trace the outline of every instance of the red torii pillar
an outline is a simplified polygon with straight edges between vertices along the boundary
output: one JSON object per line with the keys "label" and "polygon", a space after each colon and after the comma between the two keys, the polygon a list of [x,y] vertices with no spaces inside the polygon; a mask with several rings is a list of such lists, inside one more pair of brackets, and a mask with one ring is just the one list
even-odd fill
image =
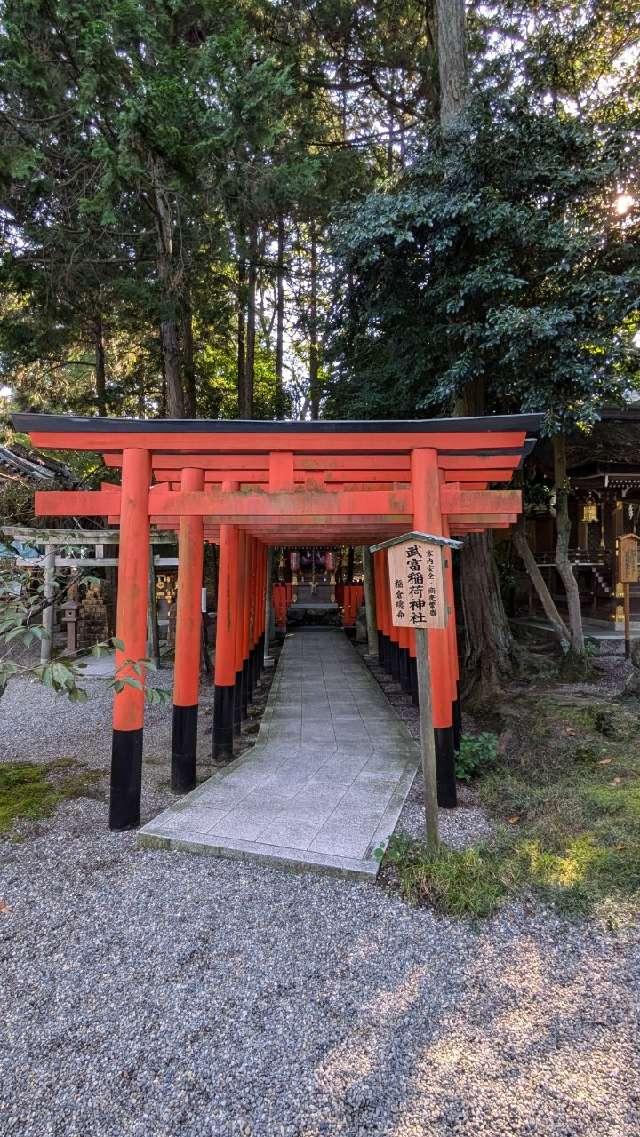
{"label": "red torii pillar", "polygon": [[[196,786],[196,756],[202,620],[201,605],[204,551],[204,525],[202,516],[184,516],[180,518],[178,580],[173,696],[171,784],[174,791],[184,793]],[[201,491],[204,485],[204,470],[185,467],[181,475],[181,490],[186,491]]]}
{"label": "red torii pillar", "polygon": [[[240,614],[238,610],[240,597],[239,580],[239,532],[237,526],[223,522],[220,526],[220,537],[214,690],[213,760],[227,762],[233,759],[234,711],[235,701],[239,694],[236,689],[236,641]],[[237,483],[224,482],[222,488],[227,491],[237,489]]]}
{"label": "red torii pillar", "polygon": [[[453,700],[451,686],[452,669],[450,659],[450,631],[446,628],[428,631],[429,652],[431,667],[432,707],[437,759],[438,802],[441,806],[454,807],[457,801],[453,731]],[[411,452],[414,529],[438,536],[445,535],[440,505],[440,480],[437,461],[437,450],[418,447]]]}
{"label": "red torii pillar", "polygon": [[381,637],[383,649],[381,662],[386,671],[391,675],[392,667],[391,659],[392,649],[390,637],[390,603],[388,583],[387,562],[386,554],[381,552],[374,555],[378,558],[376,565],[379,587],[379,596],[380,604],[379,609],[380,617]]}
{"label": "red torii pillar", "polygon": [[264,630],[266,563],[268,551],[260,539],[256,539],[256,572],[253,657],[252,664],[254,688],[259,683],[264,663]]}
{"label": "red torii pillar", "polygon": [[257,651],[259,607],[258,597],[259,597],[261,566],[260,543],[257,538],[251,538],[250,584],[250,595],[251,605],[250,612],[248,658],[247,664],[249,679],[249,701],[252,701],[258,681],[258,660]]}
{"label": "red torii pillar", "polygon": [[[447,628],[449,643],[449,656],[452,709],[452,725],[454,750],[459,752],[462,732],[461,710],[460,703],[460,689],[459,662],[457,636],[457,623],[455,607],[455,595],[453,569],[453,548],[446,550],[444,576],[446,602],[450,610]],[[444,536],[451,536],[448,519],[443,519]]]}
{"label": "red torii pillar", "polygon": [[236,569],[238,581],[238,590],[235,617],[236,622],[235,643],[235,687],[234,710],[234,728],[237,733],[241,731],[242,721],[247,714],[248,698],[245,658],[248,629],[248,602],[247,593],[248,569],[248,534],[240,528],[238,534],[238,561]]}
{"label": "red torii pillar", "polygon": [[383,668],[387,670],[387,643],[385,619],[385,602],[383,584],[383,571],[381,559],[382,553],[376,552],[373,556],[374,586],[376,598],[376,611],[378,630],[378,655],[379,661]]}
{"label": "red torii pillar", "polygon": [[115,831],[139,827],[140,811],[144,709],[144,668],[139,668],[139,662],[147,656],[147,625],[150,521],[148,504],[151,469],[149,450],[125,448],[123,452],[116,627],[116,638],[123,646],[116,650],[116,682],[129,679],[136,685],[126,684],[114,694],[109,821],[109,827]]}

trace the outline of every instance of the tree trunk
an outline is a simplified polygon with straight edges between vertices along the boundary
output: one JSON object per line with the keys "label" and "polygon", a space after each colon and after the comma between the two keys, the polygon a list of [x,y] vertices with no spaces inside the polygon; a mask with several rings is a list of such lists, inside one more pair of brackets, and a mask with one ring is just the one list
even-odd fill
{"label": "tree trunk", "polygon": [[245,339],[246,298],[246,262],[243,254],[238,258],[237,291],[237,379],[238,411],[239,417],[244,417],[242,410],[246,402],[245,387],[246,345]]}
{"label": "tree trunk", "polygon": [[[493,553],[493,533],[488,532],[466,536],[460,556],[460,572],[462,607],[465,627],[465,644],[463,656],[463,688],[467,697],[478,703],[494,698],[512,671],[513,640],[500,591],[498,574]],[[467,92],[467,68],[464,0],[436,0],[437,24],[437,48],[440,94],[440,120],[443,134],[449,133],[464,109]],[[483,378],[479,378],[464,387],[454,404],[454,415],[482,415],[485,409],[485,386]]]}
{"label": "tree trunk", "polygon": [[181,323],[181,341],[182,369],[184,377],[184,412],[186,417],[195,418],[197,411],[197,402],[192,313],[190,299],[187,294],[184,299]]}
{"label": "tree trunk", "polygon": [[343,56],[340,65],[340,89],[339,93],[340,107],[341,131],[342,143],[346,146],[348,142],[348,89],[350,73],[349,60],[349,40],[347,31],[345,38],[343,49]]}
{"label": "tree trunk", "polygon": [[256,327],[256,294],[257,272],[257,229],[253,227],[250,234],[249,245],[249,257],[247,283],[246,344],[243,395],[243,399],[240,411],[240,417],[251,420],[253,414],[254,376]]}
{"label": "tree trunk", "polygon": [[464,628],[463,675],[463,694],[468,704],[482,705],[491,701],[501,689],[503,682],[511,673],[512,638],[500,591],[498,574],[493,553],[493,533],[489,531],[484,533],[470,534],[466,537],[461,555],[461,591]]}
{"label": "tree trunk", "polygon": [[180,378],[180,356],[176,321],[172,318],[160,322],[160,332],[167,393],[167,410],[169,418],[179,418],[184,417],[184,405],[182,388]]}
{"label": "tree trunk", "polygon": [[142,419],[146,419],[146,394],[144,376],[141,370],[138,370],[136,375],[137,383],[137,391],[138,417]]}
{"label": "tree trunk", "polygon": [[570,633],[561,617],[550,593],[530,547],[523,527],[520,526],[514,530],[513,535],[514,546],[522,560],[544,610],[546,616],[562,644],[570,644]]}
{"label": "tree trunk", "polygon": [[[406,141],[405,118],[404,110],[399,112],[398,122],[399,126],[399,161],[401,169],[404,169],[406,156]],[[400,84],[400,95],[403,105],[405,100],[405,88],[404,77],[401,77]]]}
{"label": "tree trunk", "polygon": [[[489,530],[483,533],[467,535],[460,554],[460,575],[462,606],[465,628],[465,645],[463,661],[463,688],[467,697],[479,704],[496,696],[512,671],[513,641],[500,590],[499,578],[493,552],[493,533]],[[456,401],[453,413],[457,416],[480,415],[484,413],[485,385],[481,379],[467,384]]]}
{"label": "tree trunk", "polygon": [[96,403],[99,416],[105,417],[107,413],[106,390],[106,368],[104,334],[102,317],[98,313],[93,322],[92,327],[95,349],[95,377]]}
{"label": "tree trunk", "polygon": [[285,304],[284,276],[285,230],[284,219],[280,214],[278,218],[277,235],[277,265],[276,288],[276,333],[275,356],[275,385],[274,406],[276,419],[283,418],[285,413],[284,396],[284,326]]}
{"label": "tree trunk", "polygon": [[465,0],[436,0],[437,18],[437,48],[440,95],[440,121],[443,133],[448,133],[455,125],[464,110],[467,96],[467,61],[465,23]]}
{"label": "tree trunk", "polygon": [[566,448],[566,437],[562,434],[558,434],[553,437],[556,507],[556,566],[566,592],[568,611],[571,648],[576,654],[584,654],[585,648],[579,590],[569,556],[571,525],[568,508],[568,493],[569,485],[567,475]]}
{"label": "tree trunk", "polygon": [[309,384],[311,419],[315,421],[319,418],[320,403],[318,345],[317,294],[317,237],[315,219],[310,222],[310,281],[309,330]]}
{"label": "tree trunk", "polygon": [[178,418],[185,416],[184,395],[181,377],[180,354],[177,316],[181,286],[181,272],[174,263],[173,236],[173,222],[170,198],[165,188],[164,167],[160,159],[151,159],[150,165],[154,198],[157,254],[157,268],[162,294],[162,312],[160,322],[160,335],[163,363],[167,389],[167,409],[169,417]]}

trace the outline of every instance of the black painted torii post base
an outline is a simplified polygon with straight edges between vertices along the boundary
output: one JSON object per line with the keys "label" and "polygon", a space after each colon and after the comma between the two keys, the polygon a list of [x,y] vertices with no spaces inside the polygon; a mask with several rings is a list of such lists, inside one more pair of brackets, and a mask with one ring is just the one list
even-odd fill
{"label": "black painted torii post base", "polygon": [[213,749],[213,761],[226,764],[234,759],[234,730],[235,708],[237,693],[234,686],[216,685],[214,689]]}
{"label": "black painted torii post base", "polygon": [[110,830],[121,831],[137,828],[140,824],[140,810],[142,767],[143,728],[131,730],[114,729],[112,739],[111,777],[110,788],[109,825]]}
{"label": "black painted torii post base", "polygon": [[457,804],[457,795],[455,769],[454,735],[453,727],[434,728],[436,748],[437,774],[437,787],[438,805],[445,808],[454,808]]}
{"label": "black painted torii post base", "polygon": [[172,725],[172,746],[171,787],[174,792],[185,794],[196,787],[196,760],[198,705],[191,706],[173,706]]}

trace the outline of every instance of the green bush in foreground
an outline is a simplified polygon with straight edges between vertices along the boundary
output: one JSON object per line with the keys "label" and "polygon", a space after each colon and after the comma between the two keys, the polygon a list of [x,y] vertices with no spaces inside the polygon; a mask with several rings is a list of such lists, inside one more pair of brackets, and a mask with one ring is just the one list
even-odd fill
{"label": "green bush in foreground", "polygon": [[496,734],[485,732],[477,735],[466,735],[462,737],[459,752],[456,756],[456,778],[461,781],[467,782],[479,774],[484,772],[496,764],[498,741]]}

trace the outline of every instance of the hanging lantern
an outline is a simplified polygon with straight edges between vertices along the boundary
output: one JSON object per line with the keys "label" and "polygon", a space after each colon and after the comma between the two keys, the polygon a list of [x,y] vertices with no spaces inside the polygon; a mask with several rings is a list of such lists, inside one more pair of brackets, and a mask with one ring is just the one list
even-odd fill
{"label": "hanging lantern", "polygon": [[583,503],[582,508],[581,521],[587,523],[592,523],[598,521],[597,508],[597,503],[590,497],[587,501]]}
{"label": "hanging lantern", "polygon": [[325,570],[331,572],[334,568],[334,555],[332,551],[327,551],[325,555]]}
{"label": "hanging lantern", "polygon": [[290,558],[291,570],[294,572],[298,572],[300,567],[300,553],[295,550],[290,552]]}

